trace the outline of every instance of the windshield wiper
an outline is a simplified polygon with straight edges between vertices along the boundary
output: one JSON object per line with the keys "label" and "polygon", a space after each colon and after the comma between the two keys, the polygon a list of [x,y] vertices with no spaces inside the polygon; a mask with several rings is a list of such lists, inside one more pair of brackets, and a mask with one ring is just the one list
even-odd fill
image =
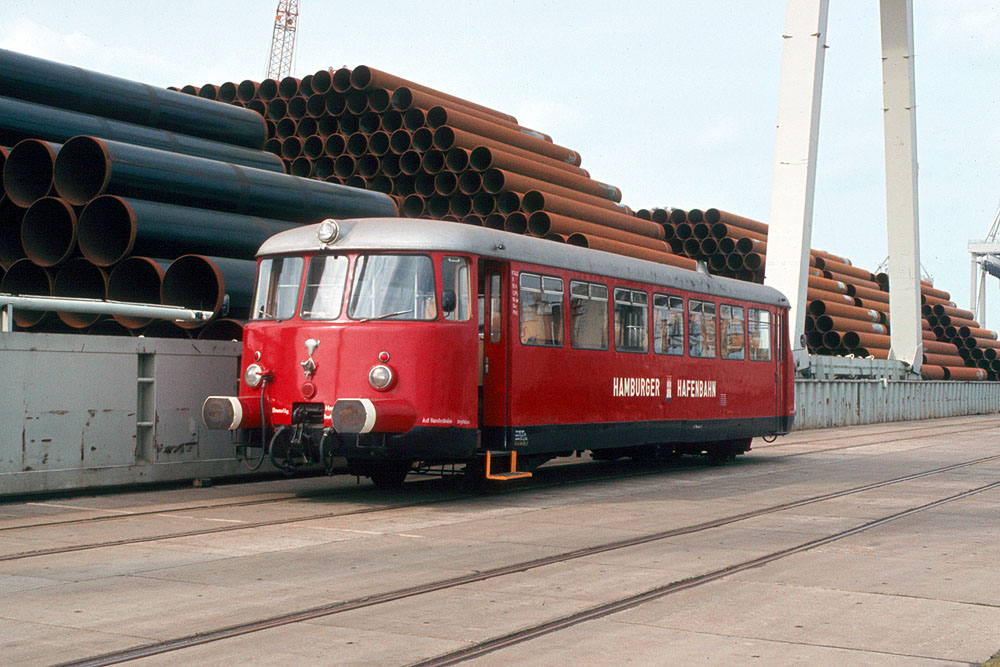
{"label": "windshield wiper", "polygon": [[370,321],[381,320],[405,314],[412,313],[414,309],[407,309],[394,312],[387,313],[377,316],[366,318],[361,318],[358,322],[365,322]]}

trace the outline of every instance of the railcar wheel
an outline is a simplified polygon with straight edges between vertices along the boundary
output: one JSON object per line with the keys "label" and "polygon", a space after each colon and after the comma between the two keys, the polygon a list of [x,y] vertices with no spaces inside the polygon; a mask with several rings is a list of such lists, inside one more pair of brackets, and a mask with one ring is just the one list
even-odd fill
{"label": "railcar wheel", "polygon": [[372,481],[376,488],[381,489],[397,489],[403,486],[404,482],[412,467],[412,463],[408,461],[403,462],[391,461],[382,461],[380,462],[373,462],[371,471],[368,476]]}
{"label": "railcar wheel", "polygon": [[280,427],[275,432],[270,442],[268,449],[268,455],[273,466],[287,473],[291,472],[294,468],[291,464],[292,456],[292,432],[290,428],[286,427]]}

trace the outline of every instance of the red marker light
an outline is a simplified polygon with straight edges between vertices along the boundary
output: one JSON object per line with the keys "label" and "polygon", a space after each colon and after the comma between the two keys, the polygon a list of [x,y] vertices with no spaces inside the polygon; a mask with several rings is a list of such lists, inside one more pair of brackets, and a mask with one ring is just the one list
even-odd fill
{"label": "red marker light", "polygon": [[387,363],[390,359],[390,354],[386,351],[382,351],[378,356],[379,361],[383,363]]}

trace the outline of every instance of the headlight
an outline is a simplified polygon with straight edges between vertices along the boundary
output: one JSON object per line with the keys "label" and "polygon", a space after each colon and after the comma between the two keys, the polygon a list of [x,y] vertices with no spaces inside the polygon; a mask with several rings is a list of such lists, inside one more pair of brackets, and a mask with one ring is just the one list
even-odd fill
{"label": "headlight", "polygon": [[317,233],[317,236],[320,242],[324,244],[331,244],[336,241],[339,236],[339,226],[335,220],[331,219],[326,219],[320,223]]}
{"label": "headlight", "polygon": [[244,378],[247,385],[252,388],[255,388],[259,386],[263,380],[264,372],[261,366],[255,363],[248,366],[245,372]]}
{"label": "headlight", "polygon": [[382,365],[376,365],[370,370],[368,378],[370,384],[374,389],[382,391],[390,387],[393,381],[394,377],[392,370],[388,366]]}

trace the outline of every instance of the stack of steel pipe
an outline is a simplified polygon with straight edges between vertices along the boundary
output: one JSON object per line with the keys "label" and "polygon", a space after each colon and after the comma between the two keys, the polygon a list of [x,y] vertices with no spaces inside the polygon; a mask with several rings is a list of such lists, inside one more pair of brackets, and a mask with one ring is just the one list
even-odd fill
{"label": "stack of steel pipe", "polygon": [[712,274],[755,282],[763,282],[765,263],[767,224],[714,208],[705,210],[693,209],[686,211],[679,209],[652,208],[635,211],[635,217],[657,223],[664,229],[664,238],[674,252],[694,260],[704,262]]}
{"label": "stack of steel pipe", "polygon": [[268,133],[265,149],[280,155],[290,173],[392,195],[404,217],[440,219],[491,227],[693,269],[696,263],[673,252],[660,225],[635,218],[621,202],[619,188],[591,179],[577,152],[554,143],[549,135],[519,125],[515,117],[363,65],[354,69],[321,70],[308,77],[189,87],[187,92],[255,110],[266,120]]}
{"label": "stack of steel pipe", "polygon": [[[854,265],[849,259],[820,250],[811,249],[805,326],[808,350],[814,354],[888,359],[890,346],[888,281],[884,274],[875,275]],[[653,208],[636,210],[635,216],[661,224],[668,242],[677,253],[705,263],[712,274],[762,282],[766,262],[767,224],[715,209],[691,210]],[[957,309],[947,293],[924,281],[922,296],[924,305],[922,324],[924,342],[923,373],[925,378],[963,380],[996,379],[1000,370],[1000,344],[995,333],[982,329],[973,319],[972,313]]]}
{"label": "stack of steel pipe", "polygon": [[[14,146],[0,152],[3,191],[0,205],[0,292],[174,304],[212,311],[221,317],[225,302],[231,322],[202,329],[204,334],[233,338],[235,318],[246,317],[256,249],[268,237],[293,226],[333,217],[395,216],[395,203],[385,195],[286,175],[282,159],[262,150],[268,129],[259,113],[91,72],[0,49],[0,144]],[[122,332],[95,316],[15,311],[15,324],[22,329]],[[186,328],[152,323],[149,319],[114,317],[130,333],[165,331],[188,335]]]}
{"label": "stack of steel pipe", "polygon": [[[932,341],[924,341],[925,350],[924,363],[931,367],[923,372],[936,379],[963,379],[972,380],[987,379],[993,381],[1000,379],[1000,343],[995,332],[982,328],[971,311],[959,309],[946,291],[934,288],[930,282],[921,280],[922,315],[927,325],[924,334],[931,333]],[[875,278],[883,289],[888,290],[889,280],[886,274],[880,273]],[[949,358],[934,356],[942,345],[948,346]]]}

